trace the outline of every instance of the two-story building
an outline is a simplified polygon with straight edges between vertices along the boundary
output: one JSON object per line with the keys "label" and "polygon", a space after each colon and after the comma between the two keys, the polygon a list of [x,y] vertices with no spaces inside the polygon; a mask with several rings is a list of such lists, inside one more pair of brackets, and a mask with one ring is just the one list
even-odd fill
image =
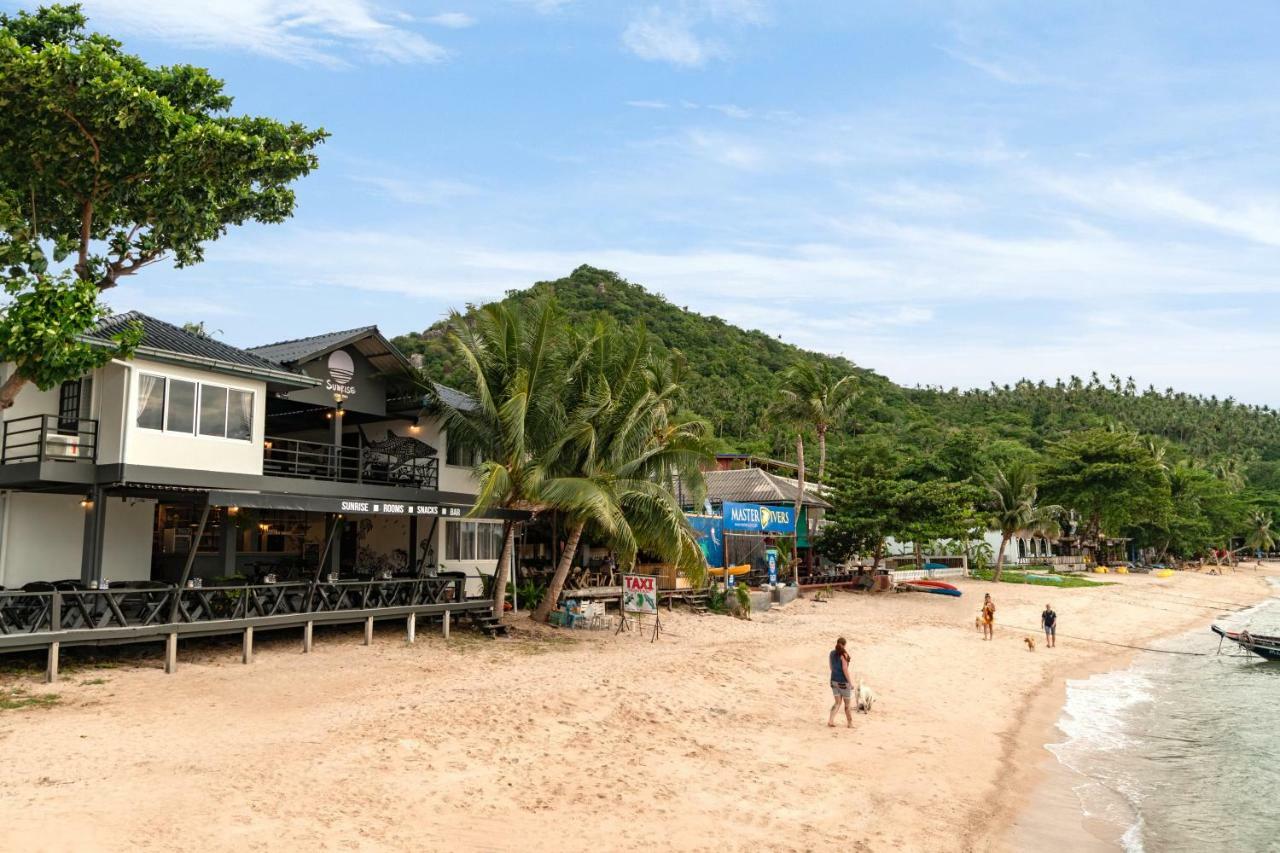
{"label": "two-story building", "polygon": [[[0,439],[0,590],[65,591],[169,586],[183,589],[239,583],[305,583],[445,577],[454,584],[439,596],[455,603],[482,596],[484,577],[493,575],[502,539],[503,517],[466,518],[475,497],[474,455],[451,443],[431,410],[412,364],[373,326],[242,350],[136,312],[110,317],[89,336],[105,346],[128,325],[140,325],[143,338],[133,358],[113,361],[85,376],[45,392],[28,385],[4,414]],[[6,611],[0,608],[0,633],[5,633]]]}

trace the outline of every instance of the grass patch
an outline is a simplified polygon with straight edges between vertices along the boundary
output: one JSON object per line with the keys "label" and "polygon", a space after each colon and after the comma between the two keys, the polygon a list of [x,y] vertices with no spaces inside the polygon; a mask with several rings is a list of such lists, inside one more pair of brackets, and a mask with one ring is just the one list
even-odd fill
{"label": "grass patch", "polygon": [[[1041,578],[1029,576],[1026,572],[1005,570],[1001,577],[1001,582],[1006,583],[1034,585],[1055,588],[1075,588],[1114,585],[1114,582],[1097,581],[1073,575],[1061,575],[1062,580],[1057,582]],[[992,581],[994,572],[990,569],[973,571],[973,576],[981,580]]]}
{"label": "grass patch", "polygon": [[94,678],[81,681],[79,683],[86,686],[107,684],[107,679],[103,678]]}
{"label": "grass patch", "polygon": [[60,697],[56,694],[32,694],[23,688],[17,687],[0,688],[0,711],[15,710],[32,707],[50,707],[60,702]]}

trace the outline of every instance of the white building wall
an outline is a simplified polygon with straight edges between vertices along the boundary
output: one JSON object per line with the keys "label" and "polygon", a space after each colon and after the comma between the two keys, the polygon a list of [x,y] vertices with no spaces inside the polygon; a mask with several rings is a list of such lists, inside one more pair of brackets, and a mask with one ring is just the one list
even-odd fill
{"label": "white building wall", "polygon": [[[124,436],[125,460],[128,465],[165,467],[260,475],[262,471],[266,391],[265,382],[142,360],[134,360],[129,377]],[[136,424],[139,377],[142,373],[198,382],[204,382],[254,393],[253,437],[250,441],[173,433],[140,428]]]}
{"label": "white building wall", "polygon": [[[80,505],[83,496],[14,492],[4,495],[0,537],[0,584],[7,588],[17,588],[32,581],[52,581],[80,578],[85,515],[86,509]],[[150,535],[148,531],[147,542],[149,550]]]}
{"label": "white building wall", "polygon": [[151,574],[152,542],[156,501],[146,499],[107,497],[103,552],[102,578],[108,581],[127,580],[150,580]]}

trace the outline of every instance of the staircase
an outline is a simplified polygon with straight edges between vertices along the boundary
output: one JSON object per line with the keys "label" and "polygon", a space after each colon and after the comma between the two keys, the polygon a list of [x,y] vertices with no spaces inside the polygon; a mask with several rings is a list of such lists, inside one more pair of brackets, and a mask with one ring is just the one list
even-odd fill
{"label": "staircase", "polygon": [[693,613],[700,615],[708,613],[708,594],[705,592],[698,592],[687,595],[685,600]]}
{"label": "staircase", "polygon": [[468,619],[473,626],[491,638],[504,637],[509,635],[509,627],[501,622],[501,620],[489,612],[479,611],[467,611]]}

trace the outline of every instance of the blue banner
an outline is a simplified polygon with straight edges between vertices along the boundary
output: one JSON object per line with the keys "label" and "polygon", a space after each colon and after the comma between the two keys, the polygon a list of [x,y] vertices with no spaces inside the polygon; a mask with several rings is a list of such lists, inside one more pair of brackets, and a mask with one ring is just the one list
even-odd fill
{"label": "blue banner", "polygon": [[697,537],[708,566],[717,568],[724,566],[724,553],[722,531],[722,519],[717,516],[688,515],[688,520]]}
{"label": "blue banner", "polygon": [[738,533],[794,534],[796,528],[794,508],[726,502],[723,505],[723,515],[724,531]]}

